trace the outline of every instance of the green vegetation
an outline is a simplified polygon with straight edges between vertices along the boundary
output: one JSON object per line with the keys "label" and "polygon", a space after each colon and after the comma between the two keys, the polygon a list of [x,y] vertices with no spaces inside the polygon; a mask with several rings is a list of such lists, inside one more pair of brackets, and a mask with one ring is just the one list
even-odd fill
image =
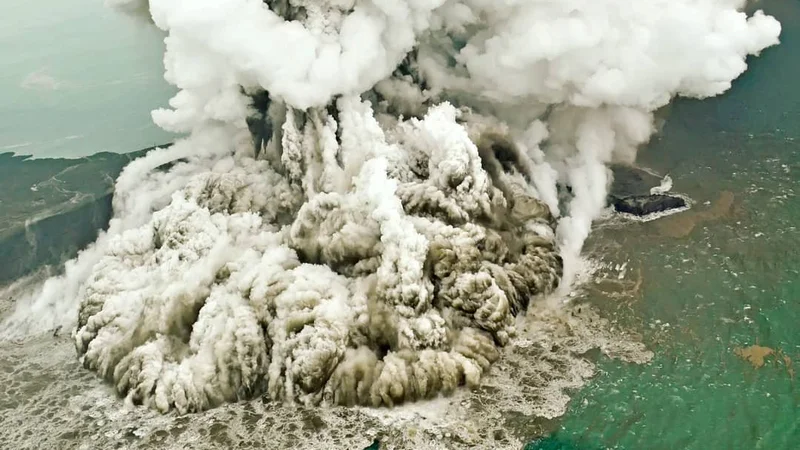
{"label": "green vegetation", "polygon": [[0,193],[0,252],[4,256],[0,268],[0,284],[8,282],[31,272],[44,265],[57,265],[75,256],[77,252],[96,239],[99,230],[106,227],[112,213],[111,200],[114,181],[126,164],[150,150],[146,149],[132,153],[122,154],[103,152],[88,157],[72,159],[39,159],[7,153],[0,154],[0,179],[4,181]]}

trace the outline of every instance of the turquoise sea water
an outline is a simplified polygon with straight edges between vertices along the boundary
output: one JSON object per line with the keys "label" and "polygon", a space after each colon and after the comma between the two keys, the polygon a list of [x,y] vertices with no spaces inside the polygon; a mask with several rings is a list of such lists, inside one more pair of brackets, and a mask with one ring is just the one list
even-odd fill
{"label": "turquoise sea water", "polygon": [[0,4],[0,56],[0,152],[12,151],[19,154],[31,154],[37,157],[79,157],[102,151],[125,152],[169,142],[173,137],[154,125],[150,117],[150,110],[166,105],[174,90],[162,77],[163,35],[154,27],[120,14],[104,6],[102,0],[3,0]]}
{"label": "turquoise sea water", "polygon": [[[783,23],[782,46],[767,50],[725,96],[703,101],[678,101],[670,110],[662,133],[640,155],[638,163],[672,175],[676,190],[697,199],[696,207],[687,214],[623,228],[607,227],[594,234],[593,245],[614,252],[619,260],[629,260],[629,273],[641,272],[639,292],[619,299],[599,295],[593,300],[623,324],[637,328],[656,355],[651,364],[636,367],[600,358],[600,375],[574,397],[568,412],[553,435],[530,443],[529,449],[800,449],[800,395],[797,374],[800,358],[800,122],[800,1],[774,0],[759,4]],[[754,345],[767,348],[763,364],[739,350]],[[698,219],[690,233],[685,235],[692,214]],[[724,207],[729,195],[734,199],[729,208]]]}

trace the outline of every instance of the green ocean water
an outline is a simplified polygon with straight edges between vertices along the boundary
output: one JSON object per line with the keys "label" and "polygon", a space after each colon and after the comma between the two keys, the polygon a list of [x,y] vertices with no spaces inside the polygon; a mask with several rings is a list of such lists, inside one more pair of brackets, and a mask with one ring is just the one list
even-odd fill
{"label": "green ocean water", "polygon": [[[608,252],[619,261],[628,261],[628,273],[641,272],[639,292],[625,297],[595,296],[592,301],[613,315],[620,324],[639,330],[656,357],[646,366],[634,366],[598,358],[599,376],[575,395],[555,434],[529,444],[528,449],[800,449],[800,394],[796,372],[800,363],[800,194],[800,1],[776,0],[758,4],[783,22],[782,44],[751,60],[749,70],[725,96],[701,101],[677,101],[669,112],[661,134],[639,154],[638,163],[673,177],[674,191],[685,193],[698,202],[690,212],[644,224],[605,227],[595,233],[589,246]],[[769,354],[762,361],[745,359],[748,354],[740,351],[756,344]],[[682,237],[693,218],[700,218],[688,234]],[[733,196],[730,209],[722,205]]]}

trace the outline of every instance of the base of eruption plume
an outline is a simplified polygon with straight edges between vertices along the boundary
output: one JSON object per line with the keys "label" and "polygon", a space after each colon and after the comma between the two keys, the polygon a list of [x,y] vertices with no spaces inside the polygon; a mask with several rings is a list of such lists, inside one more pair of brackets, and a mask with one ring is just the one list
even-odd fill
{"label": "base of eruption plume", "polygon": [[[575,298],[570,303],[551,310],[543,301],[532,304],[530,314],[517,319],[518,337],[501,350],[501,357],[477,389],[458,389],[451,396],[389,408],[290,406],[268,400],[230,403],[190,417],[173,414],[163,415],[147,408],[131,407],[109,393],[93,374],[78,365],[65,333],[55,339],[48,334],[27,340],[24,345],[0,345],[0,359],[8,363],[0,373],[0,382],[11,392],[24,392],[28,394],[13,396],[0,413],[0,423],[12,425],[2,431],[7,448],[62,448],[66,442],[97,448],[143,447],[176,450],[189,447],[199,450],[259,446],[280,449],[358,449],[367,447],[375,438],[380,438],[382,448],[520,449],[532,438],[547,432],[538,417],[553,418],[565,413],[570,393],[584,385],[595,372],[594,363],[586,357],[588,350],[596,349],[608,356],[638,363],[647,361],[652,355],[631,336],[624,335],[617,324],[608,323],[588,305]],[[618,281],[618,272],[607,273],[608,280]]]}
{"label": "base of eruption plume", "polygon": [[[342,98],[335,112],[316,110],[306,113],[273,103],[270,116],[273,133],[258,160],[243,154],[224,158],[212,170],[195,175],[149,223],[113,238],[83,290],[75,341],[84,365],[112,381],[122,395],[160,410],[199,411],[226,402],[266,394],[275,400],[313,404],[388,406],[448,394],[463,385],[475,387],[516,332],[514,320],[533,297],[551,292],[558,285],[563,265],[555,245],[554,218],[526,181],[527,158],[499,135],[456,123],[459,111],[447,103],[431,108],[424,118],[398,122],[391,134],[381,131],[368,105],[357,98]],[[318,161],[317,144],[331,138]],[[373,141],[365,154],[362,148],[366,132]]]}

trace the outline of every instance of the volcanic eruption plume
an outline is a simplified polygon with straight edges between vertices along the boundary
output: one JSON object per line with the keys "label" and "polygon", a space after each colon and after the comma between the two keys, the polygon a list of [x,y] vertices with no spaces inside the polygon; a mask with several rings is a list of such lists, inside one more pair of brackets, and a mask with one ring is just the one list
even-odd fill
{"label": "volcanic eruption plume", "polygon": [[[451,392],[461,386],[476,386],[516,333],[515,320],[534,299],[573,284],[581,250],[594,219],[605,209],[611,162],[630,162],[653,132],[653,113],[677,95],[701,98],[722,94],[746,68],[746,57],[778,42],[779,22],[759,11],[747,16],[738,0],[151,0],[115,3],[147,14],[166,33],[165,78],[180,89],[167,108],[152,112],[158,126],[189,136],[132,163],[119,178],[114,201],[115,215],[108,232],[69,266],[65,276],[48,282],[33,309],[78,313],[74,342],[84,365],[109,380],[129,399],[161,410],[198,411],[226,402],[262,394],[287,403],[389,406]],[[28,319],[12,317],[20,327],[51,319]]]}

